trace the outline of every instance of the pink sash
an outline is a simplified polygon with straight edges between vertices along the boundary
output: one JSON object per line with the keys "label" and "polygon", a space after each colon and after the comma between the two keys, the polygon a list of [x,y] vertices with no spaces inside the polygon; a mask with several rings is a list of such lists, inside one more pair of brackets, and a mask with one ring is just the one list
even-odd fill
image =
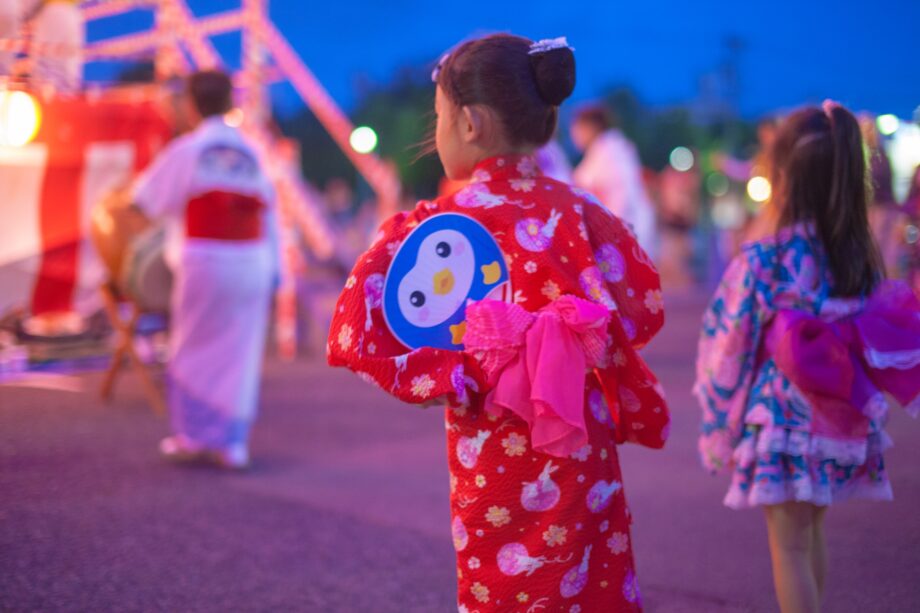
{"label": "pink sash", "polygon": [[530,426],[532,445],[535,450],[559,457],[566,457],[586,444],[588,439],[585,421],[584,390],[586,372],[603,362],[608,337],[607,326],[611,313],[603,306],[567,294],[533,314],[517,305],[493,300],[471,303],[466,309],[467,329],[464,338],[465,350],[480,361],[492,390],[485,399],[485,411],[497,416],[507,409],[520,417]]}
{"label": "pink sash", "polygon": [[870,420],[882,417],[888,408],[884,393],[889,394],[915,417],[920,410],[920,302],[904,283],[890,281],[883,283],[869,299],[862,312],[834,321],[826,321],[805,311],[779,310],[767,330],[765,349],[773,357],[777,366],[807,399],[812,409],[812,434],[839,441],[864,440],[868,433]]}

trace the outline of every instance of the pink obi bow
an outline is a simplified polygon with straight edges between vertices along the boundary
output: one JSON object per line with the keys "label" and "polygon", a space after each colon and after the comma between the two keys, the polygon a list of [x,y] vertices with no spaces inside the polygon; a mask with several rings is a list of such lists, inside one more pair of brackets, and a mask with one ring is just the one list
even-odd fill
{"label": "pink obi bow", "polygon": [[767,331],[765,349],[773,356],[777,366],[808,400],[812,409],[812,433],[840,440],[863,439],[868,434],[869,420],[882,417],[887,410],[886,391],[915,417],[920,408],[920,303],[906,284],[885,281],[870,298],[862,312],[834,321],[826,321],[805,311],[779,310]]}
{"label": "pink obi bow", "polygon": [[521,417],[530,427],[532,445],[535,450],[559,457],[566,457],[586,444],[588,439],[584,413],[584,386],[586,370],[602,363],[608,339],[607,327],[610,315],[606,307],[567,294],[534,314],[517,305],[493,300],[485,300],[470,304],[466,310],[467,329],[463,340],[466,351],[476,357],[487,376],[492,391],[485,398],[485,410],[492,415],[499,415],[506,409]]}

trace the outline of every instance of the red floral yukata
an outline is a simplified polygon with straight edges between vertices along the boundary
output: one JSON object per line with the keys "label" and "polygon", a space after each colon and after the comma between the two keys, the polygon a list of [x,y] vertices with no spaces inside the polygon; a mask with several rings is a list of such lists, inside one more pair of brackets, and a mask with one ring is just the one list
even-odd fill
{"label": "red floral yukata", "polygon": [[[630,519],[615,444],[629,441],[659,449],[668,437],[669,415],[660,386],[635,350],[646,344],[663,325],[663,308],[658,273],[625,225],[586,192],[540,175],[531,157],[502,156],[479,163],[470,184],[453,195],[420,203],[413,212],[398,214],[383,225],[378,239],[358,261],[338,302],[330,331],[327,356],[332,366],[346,366],[399,399],[415,404],[445,399],[453,541],[457,552],[459,611],[467,613],[493,611],[544,611],[587,612],[638,611],[641,605],[630,541]],[[509,410],[499,417],[482,409],[489,384],[485,369],[471,353],[425,347],[410,351],[389,332],[380,307],[383,276],[403,239],[426,218],[448,212],[472,216],[495,237],[507,262],[514,302],[533,314],[563,297],[586,298],[610,310],[603,360],[589,368],[583,384],[586,444],[564,458],[534,451],[529,424]],[[557,381],[559,386],[582,385],[573,381]]]}

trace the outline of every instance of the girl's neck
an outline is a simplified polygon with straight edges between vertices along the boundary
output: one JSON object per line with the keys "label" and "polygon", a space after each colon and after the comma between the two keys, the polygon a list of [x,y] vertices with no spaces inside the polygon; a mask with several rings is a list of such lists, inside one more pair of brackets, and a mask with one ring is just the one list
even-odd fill
{"label": "girl's neck", "polygon": [[479,165],[485,161],[496,157],[507,156],[526,156],[533,155],[536,150],[532,147],[514,147],[508,146],[506,147],[496,147],[490,150],[482,152],[475,160],[474,167]]}

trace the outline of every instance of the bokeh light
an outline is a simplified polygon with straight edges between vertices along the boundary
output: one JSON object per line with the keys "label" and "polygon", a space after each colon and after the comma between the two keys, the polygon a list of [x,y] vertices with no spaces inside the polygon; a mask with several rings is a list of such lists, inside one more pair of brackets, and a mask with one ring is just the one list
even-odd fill
{"label": "bokeh light", "polygon": [[23,91],[13,91],[1,90],[0,95],[0,145],[4,146],[19,147],[26,145],[34,139],[38,132],[41,122],[41,107],[34,97]]}
{"label": "bokeh light", "polygon": [[889,136],[893,134],[898,130],[900,123],[898,117],[892,114],[884,114],[877,117],[877,126],[880,133],[886,136]]}
{"label": "bokeh light", "polygon": [[689,171],[694,166],[694,155],[687,147],[679,146],[671,151],[669,159],[671,166],[676,170],[683,172]]}
{"label": "bokeh light", "polygon": [[772,189],[769,180],[761,176],[754,176],[748,181],[746,190],[749,197],[756,202],[765,202],[771,197]]}
{"label": "bokeh light", "polygon": [[372,128],[365,126],[361,126],[354,129],[351,134],[349,141],[351,146],[356,152],[364,154],[372,152],[377,147],[378,139],[376,132]]}
{"label": "bokeh light", "polygon": [[728,193],[730,185],[728,178],[725,174],[718,172],[713,172],[706,177],[705,184],[706,190],[711,196],[720,197]]}
{"label": "bokeh light", "polygon": [[713,222],[717,228],[725,230],[734,230],[739,228],[743,225],[745,218],[744,206],[734,197],[728,197],[717,200],[714,204],[712,210],[712,214]]}

